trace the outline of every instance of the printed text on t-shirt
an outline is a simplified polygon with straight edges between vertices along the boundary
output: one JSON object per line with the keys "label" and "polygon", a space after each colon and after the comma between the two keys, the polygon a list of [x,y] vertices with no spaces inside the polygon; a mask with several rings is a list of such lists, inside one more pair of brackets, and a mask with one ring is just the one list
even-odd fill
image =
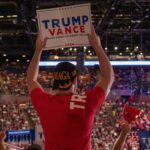
{"label": "printed text on t-shirt", "polygon": [[73,110],[76,108],[79,109],[85,109],[86,100],[86,96],[85,93],[83,93],[79,95],[73,94],[75,95],[72,95],[70,103],[70,109]]}

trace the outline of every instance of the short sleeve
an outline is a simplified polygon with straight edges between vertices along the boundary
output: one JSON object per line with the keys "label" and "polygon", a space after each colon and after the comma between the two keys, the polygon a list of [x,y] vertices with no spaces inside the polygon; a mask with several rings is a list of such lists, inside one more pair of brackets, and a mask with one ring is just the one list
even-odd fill
{"label": "short sleeve", "polygon": [[99,108],[100,108],[103,103],[105,98],[105,94],[103,89],[101,87],[97,86],[95,87],[91,90],[86,92],[87,98],[87,103],[88,107],[94,111],[95,111]]}
{"label": "short sleeve", "polygon": [[33,104],[36,109],[38,109],[41,105],[46,94],[45,93],[43,90],[44,89],[38,88],[36,88],[32,90],[30,95],[31,97],[32,104]]}

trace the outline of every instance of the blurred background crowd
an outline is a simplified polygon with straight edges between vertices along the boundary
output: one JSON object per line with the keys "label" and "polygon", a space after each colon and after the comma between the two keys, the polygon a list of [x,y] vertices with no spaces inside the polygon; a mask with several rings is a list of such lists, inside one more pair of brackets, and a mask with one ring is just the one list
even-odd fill
{"label": "blurred background crowd", "polygon": [[[149,84],[150,80],[150,70],[147,68],[137,67],[131,68],[115,68],[115,72],[116,80],[107,99],[104,103],[102,107],[97,113],[95,119],[91,137],[92,145],[92,150],[110,150],[120,132],[120,126],[118,121],[121,118],[124,105],[127,104],[135,106],[141,110],[140,114],[137,118],[135,122],[132,123],[132,129],[130,133],[127,138],[124,148],[126,150],[139,150],[140,148],[138,132],[141,131],[150,131],[150,105],[149,94],[150,88]],[[40,123],[39,119],[36,112],[33,107],[29,99],[29,94],[27,89],[26,80],[26,72],[14,72],[7,70],[0,70],[0,91],[1,97],[7,98],[8,95],[15,96],[16,99],[8,101],[9,102],[0,101],[0,128],[4,130],[11,130],[28,129],[35,128],[36,124]],[[94,67],[86,68],[84,69],[83,74],[78,75],[78,82],[79,84],[78,89],[78,93],[92,88],[96,82],[96,78],[99,73],[95,65]],[[53,77],[53,71],[41,70],[38,79],[42,86],[50,93],[52,89]],[[21,146],[30,144],[32,142],[30,137],[20,137],[23,139],[19,140],[12,136],[7,140],[11,143],[15,143],[17,140],[17,145]]]}

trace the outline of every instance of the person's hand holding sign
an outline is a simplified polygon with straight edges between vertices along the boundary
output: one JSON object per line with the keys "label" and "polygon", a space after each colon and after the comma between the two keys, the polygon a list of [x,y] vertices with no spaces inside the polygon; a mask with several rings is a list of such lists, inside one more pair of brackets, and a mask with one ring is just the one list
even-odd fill
{"label": "person's hand holding sign", "polygon": [[37,35],[36,44],[36,51],[42,51],[43,49],[44,48],[45,48],[47,40],[47,38],[46,36],[43,40],[42,38],[40,30]]}
{"label": "person's hand holding sign", "polygon": [[45,48],[47,40],[47,37],[43,39],[42,40],[41,32],[38,32],[38,33],[35,46],[35,50],[34,55],[32,59],[28,68],[27,75],[27,80],[29,92],[30,94],[32,90],[36,88],[42,88],[38,82],[37,79],[38,78],[39,66],[40,59],[43,48]]}
{"label": "person's hand holding sign", "polygon": [[106,98],[109,92],[111,87],[114,80],[114,72],[109,60],[102,47],[100,39],[96,33],[94,28],[92,24],[91,26],[91,34],[88,34],[89,42],[94,49],[95,52],[98,58],[99,62],[99,63],[101,67],[100,71],[101,75],[99,78],[97,83],[96,86],[100,86],[104,91],[105,95],[105,99]]}
{"label": "person's hand holding sign", "polygon": [[89,41],[89,42],[94,49],[97,55],[99,52],[100,51],[96,51],[100,49],[98,48],[101,47],[101,43],[100,39],[96,33],[93,25],[91,25],[91,34],[88,35]]}

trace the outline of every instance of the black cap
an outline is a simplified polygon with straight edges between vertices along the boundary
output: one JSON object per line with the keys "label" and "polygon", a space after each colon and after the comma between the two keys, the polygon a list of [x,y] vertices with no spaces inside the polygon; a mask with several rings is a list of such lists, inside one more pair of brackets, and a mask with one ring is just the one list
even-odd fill
{"label": "black cap", "polygon": [[62,62],[58,64],[55,68],[54,73],[54,77],[53,90],[59,89],[62,90],[67,90],[71,87],[74,80],[77,75],[77,73],[75,65],[71,64],[73,63],[67,62]]}

